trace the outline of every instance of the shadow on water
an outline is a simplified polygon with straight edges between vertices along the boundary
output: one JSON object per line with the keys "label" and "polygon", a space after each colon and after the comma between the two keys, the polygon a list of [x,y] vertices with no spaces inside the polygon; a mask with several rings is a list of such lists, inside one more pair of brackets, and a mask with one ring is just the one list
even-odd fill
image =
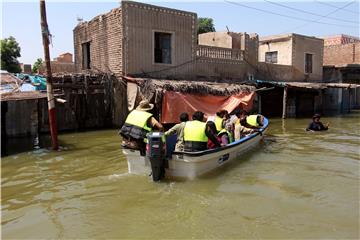
{"label": "shadow on water", "polygon": [[33,136],[19,137],[13,138],[9,138],[5,140],[4,149],[2,149],[1,157],[6,156],[13,155],[19,153],[35,150],[42,148],[47,148],[51,147],[51,139],[49,135],[41,134],[42,135]]}

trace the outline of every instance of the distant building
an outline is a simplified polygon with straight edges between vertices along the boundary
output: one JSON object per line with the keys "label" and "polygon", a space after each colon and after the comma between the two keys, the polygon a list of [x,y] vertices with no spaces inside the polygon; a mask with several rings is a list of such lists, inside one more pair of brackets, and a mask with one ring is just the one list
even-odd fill
{"label": "distant building", "polygon": [[[51,67],[52,73],[74,73],[75,71],[75,65],[73,61],[72,60],[72,54],[67,52],[68,53],[65,53],[61,54],[52,61],[51,62]],[[45,75],[46,73],[46,66],[44,61],[39,70],[39,73]]]}
{"label": "distant building", "polygon": [[21,72],[27,74],[31,74],[32,72],[32,68],[31,64],[27,64],[21,63],[20,62]]}
{"label": "distant building", "polygon": [[72,54],[67,52],[67,53],[60,54],[57,58],[54,58],[54,61],[59,62],[69,63],[73,63],[72,57],[74,56]]}
{"label": "distant building", "polygon": [[360,40],[358,37],[346,35],[344,34],[339,34],[341,35],[336,35],[324,37],[324,46],[340,45],[345,44],[360,42]]}
{"label": "distant building", "polygon": [[[356,37],[342,34],[340,35],[332,36],[324,38],[325,45],[324,49],[323,70],[323,81],[328,82],[347,83],[360,84],[360,39]],[[329,106],[333,106],[334,111],[344,111],[344,109],[360,108],[360,87],[355,89],[343,90],[334,90],[331,98],[328,99],[327,103]],[[337,103],[339,102],[343,103],[340,105]]]}
{"label": "distant building", "polygon": [[258,61],[258,48],[259,38],[257,34],[253,33],[252,34],[232,32],[207,32],[209,33],[198,34],[198,41],[199,45],[206,46],[218,47],[223,48],[228,48],[236,50],[242,50],[245,54],[244,56],[247,61],[254,66],[256,66]]}
{"label": "distant building", "polygon": [[260,79],[265,79],[279,81],[321,82],[322,78],[323,52],[323,39],[291,33],[291,34],[276,35],[264,37],[260,37],[258,54],[259,63]]}
{"label": "distant building", "polygon": [[324,48],[324,60],[323,58],[324,65],[333,65],[338,66],[348,64],[360,64],[360,38],[355,37],[342,34],[340,35],[332,36],[324,38],[325,47]]}

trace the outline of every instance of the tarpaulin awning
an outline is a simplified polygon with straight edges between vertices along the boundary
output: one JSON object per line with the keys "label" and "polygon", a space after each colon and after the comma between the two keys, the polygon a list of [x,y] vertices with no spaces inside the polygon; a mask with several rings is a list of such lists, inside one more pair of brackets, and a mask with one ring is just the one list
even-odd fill
{"label": "tarpaulin awning", "polygon": [[179,93],[181,92],[166,91],[163,96],[162,105],[161,123],[174,123],[179,122],[179,115],[184,112],[188,113],[190,118],[195,111],[200,111],[204,112],[208,116],[213,115],[221,109],[225,109],[229,112],[233,111],[235,108],[239,106],[243,109],[249,111],[252,107],[255,94],[254,92],[244,92],[229,96],[200,95]]}

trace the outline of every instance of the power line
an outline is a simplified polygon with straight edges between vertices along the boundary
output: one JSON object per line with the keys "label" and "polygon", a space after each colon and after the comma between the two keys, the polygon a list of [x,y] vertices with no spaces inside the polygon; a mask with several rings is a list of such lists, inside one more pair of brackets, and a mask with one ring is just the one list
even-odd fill
{"label": "power line", "polygon": [[292,7],[282,4],[279,3],[266,0],[263,0],[266,2],[275,5],[279,6],[296,11],[304,13],[315,16],[325,17],[329,19],[345,22],[354,23],[359,23],[355,21],[353,21],[345,20],[337,18],[331,17],[326,16],[318,14],[311,12],[296,8]]}
{"label": "power line", "polygon": [[355,2],[356,1],[352,1],[348,3],[343,6],[332,11],[322,17],[321,17],[316,20],[314,20],[310,22],[303,24],[290,30],[282,32],[284,33],[289,32],[293,32],[293,31],[308,25],[312,23],[318,23],[318,19],[319,20],[332,14],[340,10],[341,10]]}
{"label": "power line", "polygon": [[[315,0],[314,1],[320,4],[334,8],[338,8],[337,6],[324,2]],[[357,14],[358,16],[359,12],[357,11],[352,11],[348,9],[342,9],[343,11],[350,12],[354,14]]]}
{"label": "power line", "polygon": [[[267,13],[292,19],[294,19],[307,22],[314,22],[314,20],[311,20],[294,16],[287,15],[270,11],[253,7],[248,6],[237,2],[232,2],[227,0],[223,0],[226,2],[231,4],[240,6],[251,9]],[[346,25],[342,25],[330,23],[323,22],[317,21],[315,22],[321,24],[325,25],[329,25],[341,27],[354,28],[358,28],[358,26]]]}

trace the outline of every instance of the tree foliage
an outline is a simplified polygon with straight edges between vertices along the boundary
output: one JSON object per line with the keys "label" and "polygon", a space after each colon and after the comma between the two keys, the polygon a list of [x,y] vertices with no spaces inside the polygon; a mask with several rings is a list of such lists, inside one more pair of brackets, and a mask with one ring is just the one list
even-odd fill
{"label": "tree foliage", "polygon": [[32,70],[33,73],[37,73],[43,62],[42,58],[38,58],[33,65]]}
{"label": "tree foliage", "polygon": [[1,39],[0,48],[1,46],[1,69],[3,70],[7,70],[8,72],[15,73],[21,72],[21,69],[18,60],[16,59],[22,55],[20,53],[21,49],[19,45],[14,37],[10,36],[9,38]]}
{"label": "tree foliage", "polygon": [[213,19],[211,18],[198,18],[198,34],[200,34],[210,32],[215,32],[215,28],[214,26]]}

